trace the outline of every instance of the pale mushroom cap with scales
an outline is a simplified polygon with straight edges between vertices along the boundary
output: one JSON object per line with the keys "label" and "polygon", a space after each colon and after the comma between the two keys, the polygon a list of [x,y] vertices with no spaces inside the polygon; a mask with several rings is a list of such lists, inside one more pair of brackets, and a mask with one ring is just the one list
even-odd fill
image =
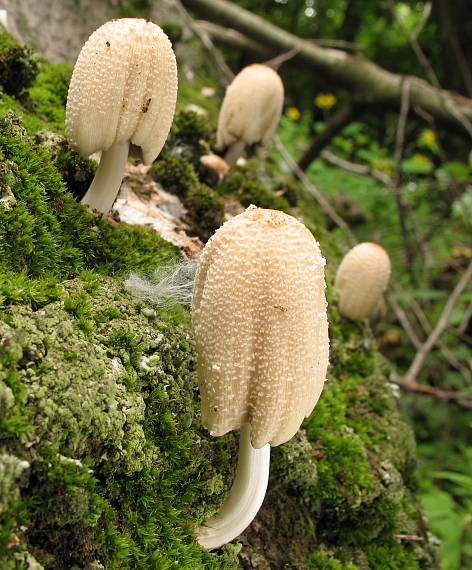
{"label": "pale mushroom cap with scales", "polygon": [[157,156],[165,143],[174,115],[177,92],[177,70],[175,57],[171,43],[163,31],[156,25],[141,19],[125,18],[107,22],[93,33],[81,50],[73,72],[68,95],[66,113],[67,134],[73,145],[84,155],[89,155],[99,150],[107,150],[115,143],[123,143],[129,140],[134,144],[141,147],[145,164],[151,163]]}
{"label": "pale mushroom cap with scales", "polygon": [[380,245],[370,242],[366,242],[357,245],[348,252],[343,259],[336,273],[335,286],[339,294],[339,309],[342,314],[352,319],[372,317],[378,310],[383,300],[383,294],[388,284],[391,271],[391,266],[388,254]]}
{"label": "pale mushroom cap with scales", "polygon": [[275,131],[279,122],[283,106],[284,96],[284,90],[281,78],[272,68],[259,64],[253,64],[243,69],[234,79],[227,89],[225,97],[219,114],[217,134],[217,144],[219,148],[225,148],[237,141],[242,140],[247,144],[264,143],[268,141]]}
{"label": "pale mushroom cap with scales", "polygon": [[202,422],[212,435],[223,435],[249,421],[251,425],[251,441],[256,449],[268,444],[278,445],[287,441],[295,434],[304,418],[311,413],[321,393],[326,376],[329,352],[328,327],[326,308],[324,270],[325,261],[315,240],[305,226],[294,218],[280,211],[251,207],[224,224],[209,241],[202,253],[195,281],[192,311],[198,358],[198,378],[202,401]]}

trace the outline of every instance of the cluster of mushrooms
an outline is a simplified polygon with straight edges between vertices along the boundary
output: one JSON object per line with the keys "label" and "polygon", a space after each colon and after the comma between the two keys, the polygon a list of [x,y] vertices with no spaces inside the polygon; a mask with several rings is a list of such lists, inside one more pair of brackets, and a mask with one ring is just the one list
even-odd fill
{"label": "cluster of mushrooms", "polygon": [[[192,306],[192,318],[197,350],[198,381],[202,400],[202,422],[212,435],[219,436],[240,428],[240,451],[234,483],[226,501],[219,512],[196,531],[199,544],[211,550],[234,539],[251,523],[263,501],[269,477],[270,447],[285,443],[295,435],[305,417],[310,415],[322,392],[328,366],[329,346],[324,270],[325,261],[316,240],[300,221],[282,212],[250,206],[247,210],[226,222],[207,243],[201,255],[195,279]],[[146,165],[152,163],[163,147],[172,123],[177,97],[177,65],[170,41],[158,26],[145,20],[127,18],[108,22],[93,33],[82,49],[73,72],[67,102],[66,121],[69,140],[81,154],[90,155],[101,150],[101,159],[95,178],[81,202],[105,214],[110,210],[119,190],[131,144]],[[273,69],[263,65],[251,65],[242,70],[227,89],[219,118],[217,140],[219,149],[225,152],[226,169],[233,165],[247,146],[268,141],[276,129],[283,107],[284,91],[281,79]],[[363,243],[355,247],[345,256],[337,272],[335,286],[339,294],[339,307],[342,314],[352,319],[369,317],[378,310],[390,275],[390,263],[387,253],[377,244]],[[219,156],[211,155],[208,161],[223,161]]]}

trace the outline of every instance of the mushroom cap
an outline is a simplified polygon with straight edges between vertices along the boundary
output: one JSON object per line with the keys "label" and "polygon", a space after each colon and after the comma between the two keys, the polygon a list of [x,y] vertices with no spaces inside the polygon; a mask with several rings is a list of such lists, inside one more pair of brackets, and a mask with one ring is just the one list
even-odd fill
{"label": "mushroom cap", "polygon": [[230,169],[230,167],[226,161],[218,155],[214,154],[208,154],[200,157],[200,162],[207,168],[216,174],[220,177],[222,177],[228,173]]}
{"label": "mushroom cap", "polygon": [[156,25],[143,19],[125,18],[107,22],[93,33],[82,48],[75,66],[69,88],[66,111],[66,125],[68,138],[80,153],[89,155],[99,150],[107,150],[115,143],[123,143],[129,140],[142,148],[144,162],[148,164],[154,161],[164,144],[170,129],[175,109],[177,90],[177,66],[171,43],[164,32]]}
{"label": "mushroom cap", "polygon": [[357,245],[346,254],[338,268],[335,280],[335,287],[339,293],[339,309],[342,314],[351,319],[366,318],[375,314],[382,302],[384,293],[390,277],[391,269],[390,259],[387,253],[380,245],[370,242],[366,242]]}
{"label": "mushroom cap", "polygon": [[322,391],[328,364],[329,344],[325,294],[324,263],[318,244],[305,226],[294,218],[282,212],[250,206],[247,210],[228,221],[210,239],[203,250],[196,276],[192,307],[193,325],[196,339],[198,379],[202,401],[202,422],[212,435],[222,435],[250,421],[252,446],[259,449],[268,442],[275,446],[286,442],[295,434],[304,418],[311,413]]}
{"label": "mushroom cap", "polygon": [[260,142],[265,143],[270,139],[277,127],[281,115],[284,98],[284,88],[280,76],[270,67],[259,64],[254,64],[246,67],[237,75],[227,89],[219,115],[217,134],[217,147],[226,148],[238,140],[242,140],[249,145]]}

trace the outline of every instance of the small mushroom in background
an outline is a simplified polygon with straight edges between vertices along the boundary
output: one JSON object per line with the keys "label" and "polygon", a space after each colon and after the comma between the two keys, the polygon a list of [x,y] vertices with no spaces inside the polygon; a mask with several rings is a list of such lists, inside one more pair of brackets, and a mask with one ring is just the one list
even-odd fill
{"label": "small mushroom in background", "polygon": [[170,130],[175,109],[177,93],[177,70],[175,57],[171,43],[163,31],[156,25],[143,19],[125,18],[107,22],[93,33],[82,48],[75,66],[69,88],[66,111],[67,135],[73,146],[83,155],[89,155],[102,150],[100,163],[93,182],[81,202],[105,214],[110,210],[118,193],[126,165],[130,143],[139,147],[145,164],[151,164],[161,151]]}
{"label": "small mushroom in background", "polygon": [[233,166],[244,151],[246,146],[260,143],[264,145],[272,137],[279,123],[284,101],[284,89],[282,81],[277,72],[268,66],[260,64],[254,64],[246,67],[237,75],[227,89],[219,115],[217,134],[217,147],[222,150],[226,149],[225,160],[229,165]]}
{"label": "small mushroom in background", "polygon": [[388,254],[381,246],[375,243],[367,242],[357,245],[348,252],[343,259],[337,271],[335,281],[335,287],[338,291],[339,297],[339,310],[341,314],[351,319],[367,318],[375,315],[381,309],[383,302],[383,294],[387,287],[391,272],[391,266]]}
{"label": "small mushroom in background", "polygon": [[192,305],[192,319],[196,340],[198,380],[202,401],[202,422],[212,435],[219,436],[240,428],[239,458],[234,482],[227,499],[220,511],[197,530],[198,541],[204,548],[216,548],[234,539],[251,523],[263,502],[268,482],[270,455],[270,445],[277,446],[294,437],[304,418],[311,413],[322,391],[328,364],[329,346],[324,273],[325,261],[313,236],[301,222],[283,212],[251,206],[217,230],[202,252],[195,280]]}
{"label": "small mushroom in background", "polygon": [[224,178],[224,176],[230,171],[230,166],[224,159],[217,155],[210,153],[212,154],[207,154],[200,157],[200,162],[206,169],[210,171],[217,177],[218,181]]}

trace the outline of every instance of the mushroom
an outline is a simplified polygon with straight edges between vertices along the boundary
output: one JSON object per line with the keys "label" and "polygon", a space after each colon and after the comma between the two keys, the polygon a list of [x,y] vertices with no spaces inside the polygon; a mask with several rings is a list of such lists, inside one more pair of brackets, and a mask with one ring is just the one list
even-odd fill
{"label": "mushroom", "polygon": [[211,153],[200,157],[200,161],[203,166],[217,176],[219,180],[223,179],[225,175],[230,171],[230,167],[223,158],[215,154]]}
{"label": "mushroom", "polygon": [[177,70],[175,56],[170,42],[165,33],[156,25],[143,19],[125,18],[107,22],[93,33],[82,48],[75,66],[69,88],[66,111],[66,122],[67,134],[73,146],[82,154],[87,155],[102,150],[100,163],[94,180],[81,202],[104,213],[109,211],[118,193],[126,165],[130,142],[140,147],[144,163],[149,164],[153,162],[161,150],[169,132],[175,109],[177,90]]}
{"label": "mushroom", "polygon": [[232,166],[243,152],[246,146],[258,143],[264,144],[271,138],[277,127],[281,115],[284,98],[284,90],[282,80],[275,70],[267,66],[259,64],[254,64],[246,67],[237,75],[227,89],[219,115],[217,134],[217,145],[220,150],[227,149],[225,156],[225,161]]}
{"label": "mushroom", "polygon": [[251,206],[218,229],[202,252],[195,280],[192,305],[192,318],[196,341],[198,380],[202,401],[202,422],[212,436],[220,436],[240,427],[239,457],[234,483],[227,499],[220,511],[197,530],[198,543],[207,548],[216,548],[234,539],[250,524],[261,506],[267,487],[271,445],[276,446],[288,441],[297,431],[303,419],[311,413],[321,393],[326,375],[329,347],[324,274],[325,261],[313,236],[301,222],[283,212]]}
{"label": "mushroom", "polygon": [[380,245],[370,242],[366,242],[357,245],[348,252],[343,259],[336,273],[335,286],[339,294],[339,311],[345,316],[351,319],[366,318],[375,315],[382,305],[383,301],[383,294],[386,289],[391,274],[391,266],[388,254]]}

